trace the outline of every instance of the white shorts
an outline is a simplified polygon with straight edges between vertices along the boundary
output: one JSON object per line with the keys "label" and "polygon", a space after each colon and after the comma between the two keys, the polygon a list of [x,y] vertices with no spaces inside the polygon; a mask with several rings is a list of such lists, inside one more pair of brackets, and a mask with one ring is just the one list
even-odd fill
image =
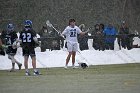
{"label": "white shorts", "polygon": [[78,43],[73,42],[75,43],[69,42],[67,42],[67,46],[68,52],[70,52],[74,51],[74,52],[78,51]]}

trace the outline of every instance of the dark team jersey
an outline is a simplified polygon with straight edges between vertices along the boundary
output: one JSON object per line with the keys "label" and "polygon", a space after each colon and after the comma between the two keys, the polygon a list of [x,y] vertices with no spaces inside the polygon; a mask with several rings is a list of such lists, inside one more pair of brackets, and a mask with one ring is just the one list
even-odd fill
{"label": "dark team jersey", "polygon": [[8,31],[3,31],[1,35],[3,45],[4,44],[10,46],[13,44],[18,37],[15,31],[9,32],[8,34]]}
{"label": "dark team jersey", "polygon": [[24,28],[22,32],[21,30],[20,37],[19,37],[22,41],[22,45],[21,43],[22,48],[35,48],[35,43],[33,39],[33,36],[34,38],[36,36],[36,32],[32,29],[27,31],[26,32]]}

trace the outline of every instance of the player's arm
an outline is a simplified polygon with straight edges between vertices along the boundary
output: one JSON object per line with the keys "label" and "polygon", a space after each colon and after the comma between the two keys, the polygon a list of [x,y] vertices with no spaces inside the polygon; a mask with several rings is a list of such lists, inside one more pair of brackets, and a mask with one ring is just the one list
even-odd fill
{"label": "player's arm", "polygon": [[14,32],[13,35],[14,37],[14,41],[12,45],[12,48],[15,49],[20,47],[20,44],[21,40],[19,40],[16,32]]}
{"label": "player's arm", "polygon": [[33,38],[34,42],[38,44],[39,42],[37,36],[34,36]]}
{"label": "player's arm", "polygon": [[81,32],[80,35],[84,35],[89,32]]}
{"label": "player's arm", "polygon": [[36,46],[41,46],[41,43],[38,39],[36,35],[36,32],[34,31],[32,31],[33,41],[38,45]]}
{"label": "player's arm", "polygon": [[36,33],[33,29],[32,34],[32,35],[34,42],[38,44],[38,39],[36,35]]}
{"label": "player's arm", "polygon": [[68,34],[67,28],[62,32],[61,36],[65,39],[67,32]]}
{"label": "player's arm", "polygon": [[88,30],[84,32],[82,32],[78,27],[78,34],[83,35],[84,35],[90,31]]}
{"label": "player's arm", "polygon": [[14,40],[15,43],[18,43],[18,37],[16,32],[13,32]]}

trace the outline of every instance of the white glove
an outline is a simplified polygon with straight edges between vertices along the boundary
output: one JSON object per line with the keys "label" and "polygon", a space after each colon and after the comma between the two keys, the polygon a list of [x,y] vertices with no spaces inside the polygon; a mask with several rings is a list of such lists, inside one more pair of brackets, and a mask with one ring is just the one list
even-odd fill
{"label": "white glove", "polygon": [[37,46],[41,47],[39,46],[41,46],[41,42],[40,40],[39,42],[37,37],[33,37],[34,42],[38,45]]}
{"label": "white glove", "polygon": [[23,41],[20,39],[18,39],[15,41],[21,43]]}
{"label": "white glove", "polygon": [[12,44],[12,48],[15,49],[17,48],[17,42],[16,41]]}
{"label": "white glove", "polygon": [[37,37],[33,37],[33,40],[36,42],[34,43],[38,43],[38,41]]}

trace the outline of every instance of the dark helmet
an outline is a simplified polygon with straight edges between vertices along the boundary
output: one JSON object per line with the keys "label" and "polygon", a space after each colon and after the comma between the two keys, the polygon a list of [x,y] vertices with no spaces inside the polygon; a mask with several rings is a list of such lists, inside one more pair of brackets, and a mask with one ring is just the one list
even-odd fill
{"label": "dark helmet", "polygon": [[9,31],[13,31],[14,29],[14,25],[10,23],[10,24],[7,25],[7,30]]}
{"label": "dark helmet", "polygon": [[32,21],[30,20],[25,20],[24,25],[26,27],[32,27]]}

